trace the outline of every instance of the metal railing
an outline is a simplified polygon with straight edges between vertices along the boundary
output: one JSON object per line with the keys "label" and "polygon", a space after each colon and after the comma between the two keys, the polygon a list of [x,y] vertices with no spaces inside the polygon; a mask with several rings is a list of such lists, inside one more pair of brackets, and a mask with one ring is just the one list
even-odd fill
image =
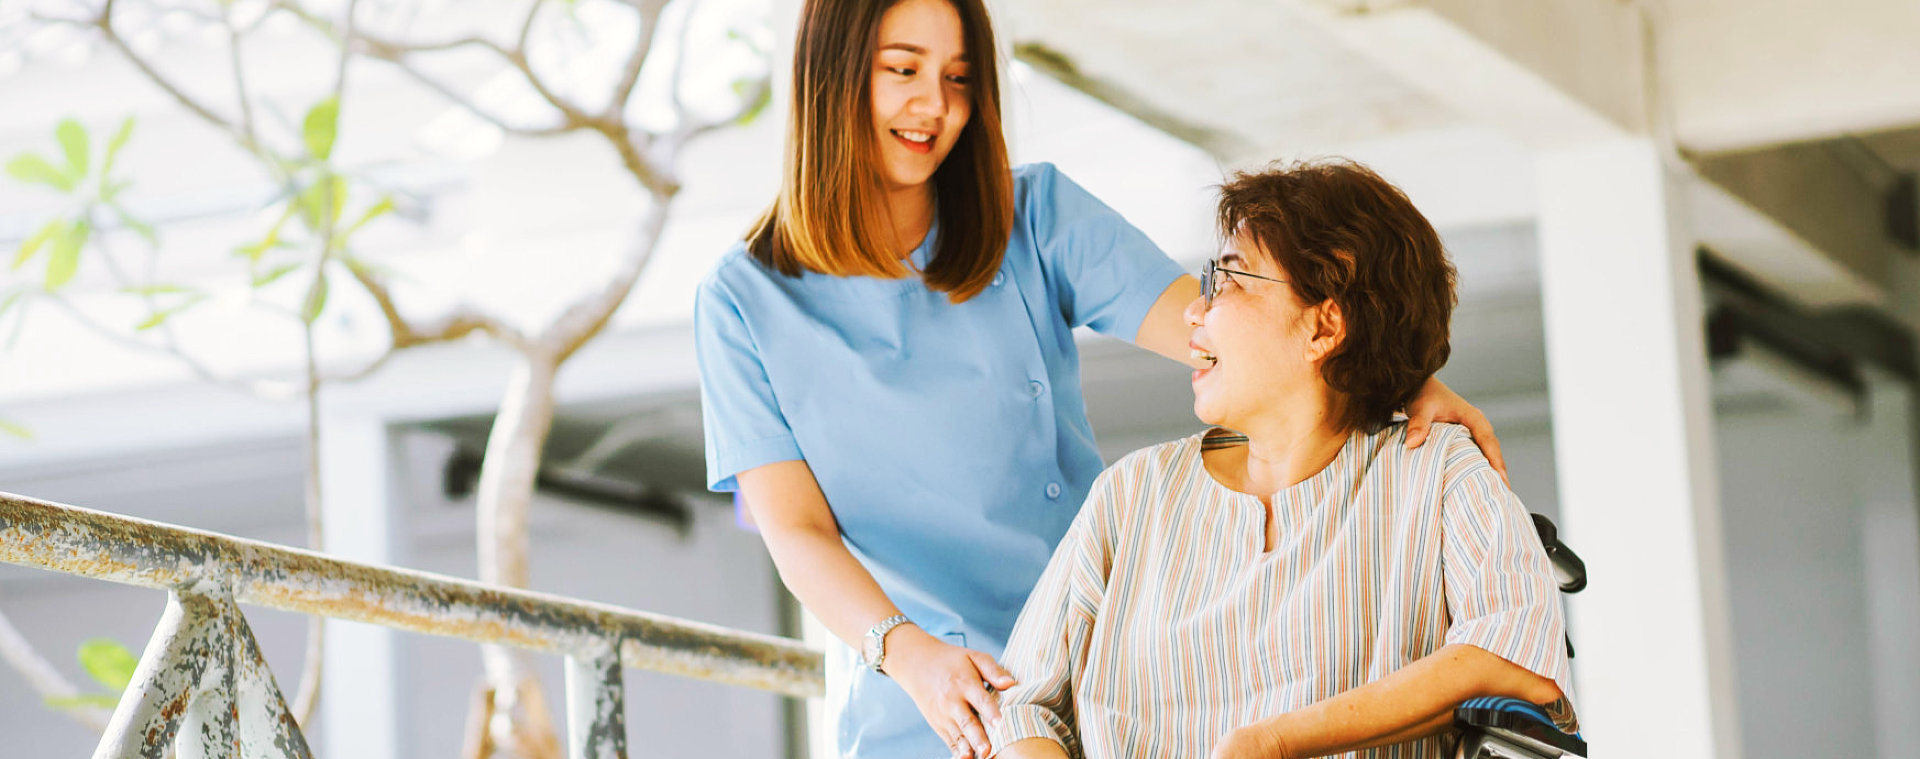
{"label": "metal railing", "polygon": [[324,554],[0,493],[0,561],[170,592],[169,603],[111,719],[94,759],[159,756],[174,740],[196,740],[206,756],[275,754],[304,759],[311,755],[237,603],[247,604],[566,656],[569,755],[575,759],[625,757],[623,667],[632,667],[808,698],[823,694],[822,652],[790,639],[761,635],[612,606],[415,571],[350,562]]}

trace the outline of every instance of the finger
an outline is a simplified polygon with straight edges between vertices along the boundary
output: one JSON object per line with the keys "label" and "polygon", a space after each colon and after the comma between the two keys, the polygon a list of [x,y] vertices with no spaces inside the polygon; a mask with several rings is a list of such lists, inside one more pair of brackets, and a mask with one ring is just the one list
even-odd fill
{"label": "finger", "polygon": [[998,707],[998,698],[996,693],[989,690],[982,685],[976,684],[964,689],[963,696],[972,707],[975,712],[988,724],[997,723],[1001,717]]}
{"label": "finger", "polygon": [[988,755],[990,745],[983,727],[972,709],[963,705],[953,713],[954,720],[965,739],[962,744],[963,751],[970,749],[973,756],[984,757]]}
{"label": "finger", "polygon": [[1502,478],[1504,483],[1511,487],[1499,440],[1495,434],[1489,420],[1482,414],[1476,414],[1474,419],[1468,425],[1469,432],[1486,457],[1489,463]]}
{"label": "finger", "polygon": [[1018,681],[989,655],[982,652],[973,652],[972,657],[978,669],[983,675],[985,680],[991,683],[997,689],[1003,690],[1013,687]]}
{"label": "finger", "polygon": [[1433,419],[1432,412],[1424,407],[1417,410],[1410,410],[1407,429],[1406,448],[1410,450],[1415,449],[1423,445],[1429,435],[1431,423]]}

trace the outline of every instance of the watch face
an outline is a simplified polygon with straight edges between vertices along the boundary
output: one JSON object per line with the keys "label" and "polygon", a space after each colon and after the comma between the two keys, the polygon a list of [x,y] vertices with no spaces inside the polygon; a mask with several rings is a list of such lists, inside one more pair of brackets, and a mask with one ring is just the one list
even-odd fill
{"label": "watch face", "polygon": [[862,652],[864,660],[870,665],[879,659],[882,651],[882,640],[880,636],[869,634],[863,640]]}

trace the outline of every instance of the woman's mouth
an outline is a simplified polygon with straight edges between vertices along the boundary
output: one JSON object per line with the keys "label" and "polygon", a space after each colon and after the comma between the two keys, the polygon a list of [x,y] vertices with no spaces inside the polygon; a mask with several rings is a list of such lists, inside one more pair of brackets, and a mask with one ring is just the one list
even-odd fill
{"label": "woman's mouth", "polygon": [[933,147],[935,135],[933,133],[909,130],[889,130],[891,135],[907,149],[914,152],[922,154],[930,153]]}
{"label": "woman's mouth", "polygon": [[1195,370],[1192,374],[1193,381],[1197,381],[1217,366],[1218,358],[1206,350],[1190,345],[1190,357],[1196,360],[1207,362],[1205,365]]}

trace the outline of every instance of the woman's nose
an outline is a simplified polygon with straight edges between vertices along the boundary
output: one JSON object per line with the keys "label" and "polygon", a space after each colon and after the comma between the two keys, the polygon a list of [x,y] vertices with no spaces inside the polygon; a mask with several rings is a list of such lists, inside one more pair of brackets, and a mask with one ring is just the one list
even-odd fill
{"label": "woman's nose", "polygon": [[1202,326],[1208,307],[1205,297],[1196,297],[1185,307],[1184,316],[1189,326]]}
{"label": "woman's nose", "polygon": [[909,107],[919,114],[937,118],[945,116],[947,109],[946,94],[938,78],[932,78],[931,84],[921,84],[916,95],[909,103]]}

